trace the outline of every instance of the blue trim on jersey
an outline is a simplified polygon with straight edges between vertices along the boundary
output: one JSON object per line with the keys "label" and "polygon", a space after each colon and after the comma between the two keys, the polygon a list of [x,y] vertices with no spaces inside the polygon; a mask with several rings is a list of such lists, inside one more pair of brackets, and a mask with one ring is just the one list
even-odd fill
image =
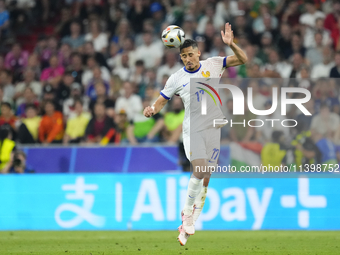
{"label": "blue trim on jersey", "polygon": [[226,56],[223,60],[223,68],[225,68],[227,66],[226,61],[227,57]]}
{"label": "blue trim on jersey", "polygon": [[161,94],[165,99],[169,100],[171,99],[164,94],[165,93],[160,92],[160,96]]}
{"label": "blue trim on jersey", "polygon": [[184,71],[186,71],[188,73],[195,73],[199,71],[201,67],[201,63],[200,62],[200,67],[195,71],[189,71],[185,68],[187,67],[184,67]]}

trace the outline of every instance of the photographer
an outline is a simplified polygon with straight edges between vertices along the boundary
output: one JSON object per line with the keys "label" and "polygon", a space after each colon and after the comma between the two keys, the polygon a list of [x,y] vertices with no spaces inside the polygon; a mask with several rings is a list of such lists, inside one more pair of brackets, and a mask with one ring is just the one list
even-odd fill
{"label": "photographer", "polygon": [[11,129],[9,125],[2,125],[0,129],[0,172],[8,171],[11,165],[14,155],[15,146],[15,142],[11,140],[12,136]]}
{"label": "photographer", "polygon": [[12,152],[11,159],[9,163],[2,171],[2,173],[11,173],[18,174],[29,173],[33,173],[34,171],[30,169],[27,168],[26,163],[26,154],[22,151],[19,150]]}

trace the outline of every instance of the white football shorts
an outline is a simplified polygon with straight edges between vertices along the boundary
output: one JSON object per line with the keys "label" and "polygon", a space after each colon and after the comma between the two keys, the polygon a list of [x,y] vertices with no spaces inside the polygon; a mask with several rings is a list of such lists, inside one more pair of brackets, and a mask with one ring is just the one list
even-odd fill
{"label": "white football shorts", "polygon": [[190,134],[191,136],[183,138],[183,142],[186,156],[190,162],[196,159],[207,159],[209,163],[217,163],[219,156],[220,152],[220,148],[221,128],[210,128],[201,131]]}

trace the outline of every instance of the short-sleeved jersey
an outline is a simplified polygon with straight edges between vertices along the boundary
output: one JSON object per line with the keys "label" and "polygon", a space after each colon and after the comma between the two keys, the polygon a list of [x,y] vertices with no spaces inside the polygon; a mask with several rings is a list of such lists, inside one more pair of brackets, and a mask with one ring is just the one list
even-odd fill
{"label": "short-sleeved jersey", "polygon": [[[213,126],[213,120],[219,118],[225,118],[219,107],[213,110],[214,114],[208,114],[204,116],[201,115],[201,108],[198,106],[202,103],[199,102],[201,94],[199,93],[205,93],[200,89],[196,88],[190,88],[190,78],[220,78],[226,68],[226,57],[213,57],[200,62],[200,66],[198,70],[192,72],[188,71],[185,67],[180,69],[169,77],[164,88],[160,93],[165,99],[170,100],[175,95],[181,96],[185,109],[185,115],[183,123],[183,137],[188,136],[190,132],[197,132]],[[216,107],[211,98],[207,95],[207,108],[209,113],[209,107]],[[189,103],[195,103],[194,107]],[[190,121],[192,125],[190,130]]]}

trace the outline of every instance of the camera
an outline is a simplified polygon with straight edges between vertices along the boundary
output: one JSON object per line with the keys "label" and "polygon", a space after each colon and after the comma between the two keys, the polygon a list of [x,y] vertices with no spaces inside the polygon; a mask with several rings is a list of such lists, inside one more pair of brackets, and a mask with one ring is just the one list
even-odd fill
{"label": "camera", "polygon": [[12,166],[15,167],[25,167],[25,164],[26,156],[24,152],[20,150],[16,151],[14,153]]}
{"label": "camera", "polygon": [[18,167],[22,165],[22,161],[19,156],[21,154],[17,152],[15,152],[13,162],[13,167]]}

